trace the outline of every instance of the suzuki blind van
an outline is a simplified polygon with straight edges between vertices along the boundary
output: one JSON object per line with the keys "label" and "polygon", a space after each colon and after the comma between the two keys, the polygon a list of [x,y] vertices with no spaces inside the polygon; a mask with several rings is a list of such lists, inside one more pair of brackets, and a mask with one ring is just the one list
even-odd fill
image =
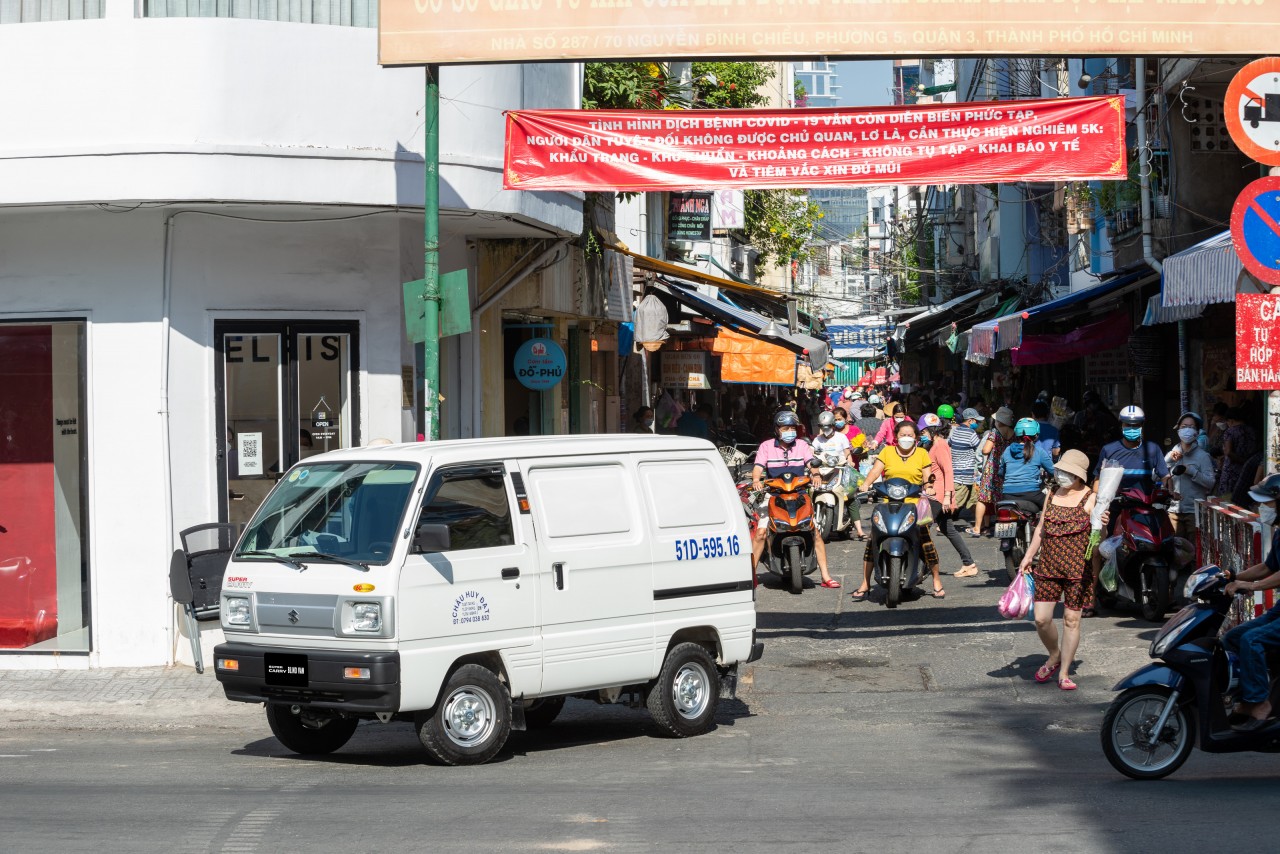
{"label": "suzuki blind van", "polygon": [[511,730],[549,725],[569,696],[646,705],[661,730],[681,738],[709,730],[723,688],[732,693],[738,664],[759,659],[763,646],[755,640],[754,571],[745,515],[726,467],[708,441],[677,437],[626,435],[481,439],[348,449],[309,458],[286,472],[246,527],[228,564],[221,593],[221,624],[228,641],[215,647],[215,672],[230,700],[265,704],[268,723],[281,744],[299,753],[328,753],[346,744],[361,719],[412,720],[429,757],[444,764],[485,763],[501,749]]}

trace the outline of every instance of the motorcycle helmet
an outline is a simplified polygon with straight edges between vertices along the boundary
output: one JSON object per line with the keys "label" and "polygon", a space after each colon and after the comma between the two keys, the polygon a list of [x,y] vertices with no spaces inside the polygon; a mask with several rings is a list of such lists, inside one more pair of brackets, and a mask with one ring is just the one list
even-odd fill
{"label": "motorcycle helmet", "polygon": [[1039,435],[1040,429],[1039,421],[1029,418],[1023,418],[1018,420],[1015,426],[1014,431],[1016,437],[1033,439]]}
{"label": "motorcycle helmet", "polygon": [[779,428],[785,426],[799,426],[799,420],[795,412],[789,409],[783,409],[776,413],[773,420],[775,428]]}
{"label": "motorcycle helmet", "polygon": [[1249,494],[1252,499],[1260,503],[1275,501],[1280,495],[1280,473],[1270,475],[1260,482],[1249,489]]}
{"label": "motorcycle helmet", "polygon": [[818,426],[823,429],[830,427],[834,428],[834,424],[835,418],[834,413],[828,410],[820,413],[818,417]]}
{"label": "motorcycle helmet", "polygon": [[1141,408],[1133,405],[1130,405],[1123,408],[1119,414],[1119,421],[1122,426],[1142,426],[1145,421],[1145,413]]}
{"label": "motorcycle helmet", "polygon": [[943,421],[950,421],[954,419],[955,413],[954,407],[949,404],[941,404],[937,410],[937,417]]}
{"label": "motorcycle helmet", "polygon": [[868,399],[868,403],[875,405],[879,405],[883,402],[881,396],[878,394],[872,393]]}
{"label": "motorcycle helmet", "polygon": [[931,413],[926,413],[920,417],[917,425],[918,429],[922,431],[932,428],[940,428],[942,425],[942,420],[937,414]]}

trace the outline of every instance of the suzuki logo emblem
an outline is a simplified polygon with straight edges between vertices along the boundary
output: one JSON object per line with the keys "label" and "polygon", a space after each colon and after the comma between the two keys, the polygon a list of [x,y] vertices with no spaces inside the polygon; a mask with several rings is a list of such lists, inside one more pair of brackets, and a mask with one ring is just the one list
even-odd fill
{"label": "suzuki logo emblem", "polygon": [[287,615],[291,623],[296,624],[299,622],[300,616],[296,609],[291,609]]}

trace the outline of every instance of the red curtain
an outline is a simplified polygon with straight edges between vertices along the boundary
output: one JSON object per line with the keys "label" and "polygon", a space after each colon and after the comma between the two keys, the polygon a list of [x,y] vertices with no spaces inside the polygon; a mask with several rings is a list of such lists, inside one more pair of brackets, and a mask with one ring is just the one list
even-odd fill
{"label": "red curtain", "polygon": [[1102,320],[1080,327],[1066,334],[1023,335],[1021,346],[1012,350],[1012,363],[1017,366],[1059,363],[1084,357],[1089,354],[1125,346],[1132,331],[1131,320],[1127,309],[1119,309]]}

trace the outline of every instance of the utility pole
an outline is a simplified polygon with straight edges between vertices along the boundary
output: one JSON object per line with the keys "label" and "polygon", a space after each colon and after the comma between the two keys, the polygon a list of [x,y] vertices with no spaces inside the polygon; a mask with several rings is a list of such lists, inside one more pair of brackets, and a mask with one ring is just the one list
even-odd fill
{"label": "utility pole", "polygon": [[434,441],[440,438],[439,411],[440,363],[439,313],[441,300],[439,262],[439,64],[428,64],[426,68],[425,114],[424,255],[424,321],[425,331],[421,372],[423,383],[422,397],[423,433],[426,441]]}

